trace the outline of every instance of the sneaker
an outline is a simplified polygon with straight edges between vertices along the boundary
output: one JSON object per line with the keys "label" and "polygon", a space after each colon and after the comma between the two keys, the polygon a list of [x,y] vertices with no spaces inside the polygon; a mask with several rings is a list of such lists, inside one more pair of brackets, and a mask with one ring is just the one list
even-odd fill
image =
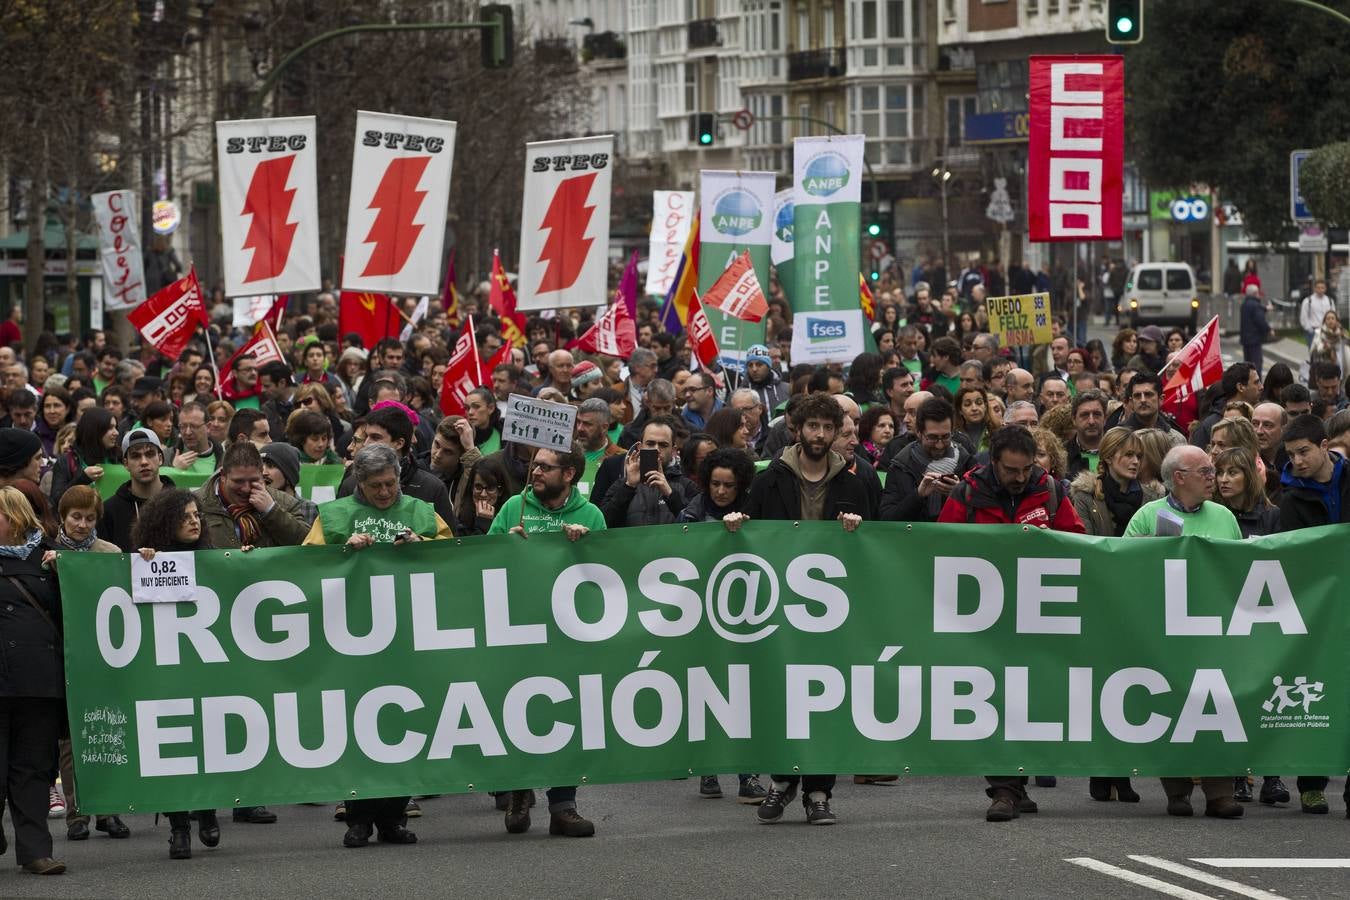
{"label": "sneaker", "polygon": [[782,817],[786,807],[797,795],[797,786],[791,786],[785,791],[781,791],[775,786],[771,786],[758,809],[758,819],[761,824],[772,824],[778,822]]}
{"label": "sneaker", "polygon": [[1240,802],[1251,802],[1253,799],[1251,784],[1246,776],[1235,777],[1233,799]]}
{"label": "sneaker", "polygon": [[1033,781],[1037,787],[1046,788],[1053,788],[1057,786],[1057,776],[1036,776]]}
{"label": "sneaker", "polygon": [[62,794],[59,788],[53,785],[49,787],[49,818],[52,819],[64,817],[67,811],[67,808]]}
{"label": "sneaker", "polygon": [[1168,798],[1166,810],[1168,815],[1182,817],[1189,817],[1193,815],[1193,809],[1190,798],[1186,796],[1177,795]]}
{"label": "sneaker", "polygon": [[1300,798],[1303,813],[1318,814],[1325,814],[1329,812],[1329,805],[1323,792],[1319,790],[1301,791]]}
{"label": "sneaker", "polygon": [[804,800],[807,822],[812,825],[836,825],[837,819],[831,810],[828,798],[821,792],[814,792]]}
{"label": "sneaker", "polygon": [[717,775],[703,775],[700,779],[699,795],[706,799],[717,799],[723,796],[719,781]]}
{"label": "sneaker", "polygon": [[589,820],[581,816],[575,808],[567,808],[551,814],[549,831],[550,835],[573,837],[592,837],[595,832],[594,824]]}
{"label": "sneaker", "polygon": [[1205,816],[1229,819],[1242,818],[1245,808],[1233,798],[1225,797],[1220,797],[1206,802]]}
{"label": "sneaker", "polygon": [[1005,822],[1019,818],[1019,804],[1016,794],[1009,790],[997,790],[994,795],[991,803],[986,812],[986,822]]}
{"label": "sneaker", "polygon": [[339,802],[336,806],[334,814],[334,821],[345,821],[346,817],[346,807],[345,802]]}
{"label": "sneaker", "polygon": [[420,806],[415,799],[409,799],[405,809],[405,817],[411,818],[422,817],[422,812]]}
{"label": "sneaker", "polygon": [[757,777],[753,776],[740,782],[737,797],[737,803],[748,805],[757,805],[763,802],[768,793]]}
{"label": "sneaker", "polygon": [[1261,803],[1271,805],[1278,803],[1288,803],[1291,798],[1290,792],[1279,776],[1271,776],[1263,779],[1259,797]]}

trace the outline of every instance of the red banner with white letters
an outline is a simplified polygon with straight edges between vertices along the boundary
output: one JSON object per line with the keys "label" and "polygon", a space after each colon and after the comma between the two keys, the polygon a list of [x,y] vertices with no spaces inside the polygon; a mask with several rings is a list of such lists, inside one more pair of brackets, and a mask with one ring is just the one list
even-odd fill
{"label": "red banner with white letters", "polygon": [[1117,240],[1122,236],[1124,97],[1124,65],[1122,56],[1031,56],[1029,74],[1028,224],[1031,241]]}

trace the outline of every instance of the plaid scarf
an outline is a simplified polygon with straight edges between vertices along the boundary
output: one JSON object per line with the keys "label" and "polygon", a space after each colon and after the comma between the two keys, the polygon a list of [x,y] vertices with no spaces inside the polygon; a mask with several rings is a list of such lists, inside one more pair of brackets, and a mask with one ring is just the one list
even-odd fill
{"label": "plaid scarf", "polygon": [[262,530],[256,511],[250,503],[229,504],[217,489],[218,496],[227,513],[233,521],[239,536],[241,546],[257,546]]}

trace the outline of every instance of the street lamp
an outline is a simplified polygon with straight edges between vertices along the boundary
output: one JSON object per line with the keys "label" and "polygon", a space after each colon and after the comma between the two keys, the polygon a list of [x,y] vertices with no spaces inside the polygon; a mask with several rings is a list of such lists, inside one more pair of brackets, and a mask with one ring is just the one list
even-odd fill
{"label": "street lamp", "polygon": [[948,210],[948,197],[947,186],[953,177],[953,173],[943,165],[939,164],[932,169],[931,176],[938,181],[940,187],[942,208],[943,262],[944,268],[950,264]]}

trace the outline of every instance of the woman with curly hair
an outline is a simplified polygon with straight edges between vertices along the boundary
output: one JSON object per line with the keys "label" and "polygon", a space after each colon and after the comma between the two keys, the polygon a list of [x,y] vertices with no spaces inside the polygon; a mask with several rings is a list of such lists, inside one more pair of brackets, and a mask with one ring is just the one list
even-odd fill
{"label": "woman with curly hair", "polygon": [[988,450],[990,436],[1004,424],[992,415],[985,389],[976,387],[963,387],[957,391],[954,402],[954,428],[964,432],[977,452]]}
{"label": "woman with curly hair", "polygon": [[[132,542],[144,560],[152,560],[157,552],[186,552],[209,549],[211,545],[209,534],[203,526],[200,508],[193,494],[185,490],[175,488],[165,490],[142,506],[132,533]],[[169,855],[171,859],[189,859],[191,854],[190,815],[186,810],[167,813],[170,822]],[[220,841],[220,830],[215,809],[196,811],[199,839],[205,847],[215,847]]]}

